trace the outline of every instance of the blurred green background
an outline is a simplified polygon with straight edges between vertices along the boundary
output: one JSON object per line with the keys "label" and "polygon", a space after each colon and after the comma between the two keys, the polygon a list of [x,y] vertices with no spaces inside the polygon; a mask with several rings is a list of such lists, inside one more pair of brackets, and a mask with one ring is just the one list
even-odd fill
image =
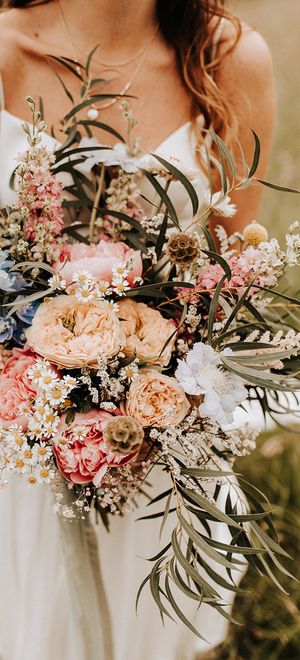
{"label": "blurred green background", "polygon": [[[230,5],[232,11],[261,33],[269,45],[273,57],[277,99],[277,118],[274,145],[268,176],[271,181],[300,189],[300,75],[299,71],[300,51],[300,0],[231,0]],[[300,660],[300,584],[278,575],[287,593],[280,592],[268,581],[250,569],[243,583],[245,593],[240,595],[235,603],[233,614],[241,623],[241,627],[231,627],[227,641],[208,657],[218,660]],[[237,469],[266,494],[275,505],[278,513],[277,524],[280,541],[294,559],[287,567],[300,581],[300,434],[279,431],[261,435],[256,452],[236,465]],[[300,219],[300,196],[265,190],[260,218],[274,236],[282,238],[291,222]],[[299,289],[299,269],[294,269],[292,288]],[[253,52],[253,66],[255,66],[255,52]]]}

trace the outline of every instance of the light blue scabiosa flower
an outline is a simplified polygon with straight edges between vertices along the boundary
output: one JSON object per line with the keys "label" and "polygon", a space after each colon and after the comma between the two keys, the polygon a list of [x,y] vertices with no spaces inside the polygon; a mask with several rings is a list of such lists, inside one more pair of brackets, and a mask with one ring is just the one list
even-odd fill
{"label": "light blue scabiosa flower", "polygon": [[175,373],[176,378],[185,392],[191,395],[203,395],[203,400],[199,407],[199,411],[202,417],[207,417],[221,425],[233,422],[233,413],[239,404],[247,398],[247,390],[242,379],[223,368],[222,367],[221,355],[211,347],[199,342],[194,345],[193,349],[189,351],[185,360],[178,360],[178,367]]}
{"label": "light blue scabiosa flower", "polygon": [[81,148],[85,148],[89,149],[93,147],[96,148],[93,150],[88,150],[80,154],[86,158],[79,164],[75,168],[87,174],[95,165],[102,163],[106,166],[120,166],[125,173],[134,173],[139,171],[141,165],[138,159],[129,154],[127,145],[120,142],[115,144],[112,148],[98,148],[102,145],[94,138],[87,138],[82,138],[78,146]]}
{"label": "light blue scabiosa flower", "polygon": [[15,265],[15,261],[10,258],[8,251],[0,250],[0,290],[6,293],[16,292],[27,287],[28,284],[21,274],[15,272],[10,269]]}
{"label": "light blue scabiosa flower", "polygon": [[17,325],[16,320],[11,317],[6,317],[1,315],[0,318],[0,343],[5,343],[3,342],[8,341],[12,338],[17,327]]}

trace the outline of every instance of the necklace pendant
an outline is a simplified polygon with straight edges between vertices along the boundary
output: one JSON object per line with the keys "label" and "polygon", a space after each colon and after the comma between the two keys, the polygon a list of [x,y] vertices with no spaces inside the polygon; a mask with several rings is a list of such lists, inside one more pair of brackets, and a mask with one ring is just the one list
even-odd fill
{"label": "necklace pendant", "polygon": [[92,121],[98,119],[99,115],[99,111],[97,108],[93,107],[92,107],[88,110],[87,114],[87,118]]}

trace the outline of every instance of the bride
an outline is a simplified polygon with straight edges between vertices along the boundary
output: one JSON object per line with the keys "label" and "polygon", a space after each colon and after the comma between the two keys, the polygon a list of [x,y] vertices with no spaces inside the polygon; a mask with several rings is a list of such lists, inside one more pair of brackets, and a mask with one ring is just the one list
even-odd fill
{"label": "bride", "polygon": [[[31,119],[25,100],[28,94],[43,99],[47,127],[53,127],[58,140],[61,119],[70,107],[56,74],[63,75],[67,87],[76,94],[76,79],[47,55],[64,56],[83,63],[95,44],[99,44],[93,63],[93,76],[108,78],[107,92],[133,95],[130,103],[135,117],[145,159],[153,151],[168,159],[174,157],[199,170],[197,189],[199,197],[204,194],[206,182],[197,158],[196,149],[201,142],[201,128],[213,127],[224,139],[234,145],[233,137],[237,135],[247,159],[251,159],[253,144],[250,127],[259,135],[263,147],[258,178],[264,176],[272,137],[274,96],[270,54],[261,36],[226,12],[222,0],[87,0],[53,0],[36,2],[17,0],[4,3],[0,19],[1,122],[0,147],[0,208],[15,199],[8,182],[16,164],[15,156],[27,147],[21,121]],[[150,595],[144,590],[137,618],[133,609],[137,587],[148,572],[144,558],[154,555],[159,541],[155,521],[135,522],[136,514],[114,519],[109,535],[100,525],[76,524],[62,527],[52,510],[52,498],[48,490],[27,490],[23,484],[12,480],[0,494],[0,587],[1,591],[0,660],[164,660],[192,660],[196,653],[205,654],[225,638],[227,621],[206,605],[201,608],[196,624],[210,645],[195,637],[181,625],[170,622],[163,627]],[[239,230],[257,216],[260,194],[258,186],[232,197],[239,210],[233,221],[222,219],[232,231]],[[122,134],[127,127],[118,103],[111,99],[100,108],[91,108],[89,117],[107,121]],[[94,583],[86,555],[95,563],[97,551],[100,560],[96,565],[98,585]],[[94,135],[101,142],[113,145],[113,136],[99,132]],[[179,194],[175,201],[183,224],[186,211]],[[46,144],[55,145],[48,132],[44,137]],[[91,547],[97,535],[99,548]],[[99,597],[98,605],[92,608],[91,603]]]}

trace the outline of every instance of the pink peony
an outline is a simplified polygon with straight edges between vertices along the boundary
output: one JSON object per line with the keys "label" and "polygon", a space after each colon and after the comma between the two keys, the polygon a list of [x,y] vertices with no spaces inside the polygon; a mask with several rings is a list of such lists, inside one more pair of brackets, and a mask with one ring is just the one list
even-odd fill
{"label": "pink peony", "polygon": [[[60,271],[68,285],[72,282],[74,274],[79,271],[87,271],[93,275],[98,281],[104,280],[111,283],[112,277],[112,269],[120,264],[126,264],[127,260],[132,260],[132,269],[129,273],[127,279],[130,285],[134,285],[134,278],[142,276],[142,261],[140,252],[130,248],[123,242],[118,242],[114,243],[101,239],[97,245],[88,245],[79,242],[67,246],[67,255],[68,261],[61,267],[61,262],[54,263],[54,268]],[[61,260],[65,258],[63,254]]]}
{"label": "pink peony", "polygon": [[0,422],[2,422],[4,428],[8,428],[11,424],[16,423],[26,429],[27,424],[27,420],[26,416],[20,413],[20,405],[24,403],[28,404],[35,396],[37,391],[35,386],[27,375],[27,370],[36,362],[36,355],[31,350],[26,348],[22,349],[14,348],[11,356],[6,363],[0,375]]}
{"label": "pink peony", "polygon": [[117,455],[107,449],[103,439],[103,426],[114,416],[103,410],[93,409],[86,413],[77,413],[74,420],[70,425],[66,425],[66,418],[64,414],[59,423],[56,437],[53,443],[53,449],[59,469],[67,481],[78,484],[83,484],[92,482],[98,487],[109,468],[120,466],[135,458],[136,452],[127,456]]}

